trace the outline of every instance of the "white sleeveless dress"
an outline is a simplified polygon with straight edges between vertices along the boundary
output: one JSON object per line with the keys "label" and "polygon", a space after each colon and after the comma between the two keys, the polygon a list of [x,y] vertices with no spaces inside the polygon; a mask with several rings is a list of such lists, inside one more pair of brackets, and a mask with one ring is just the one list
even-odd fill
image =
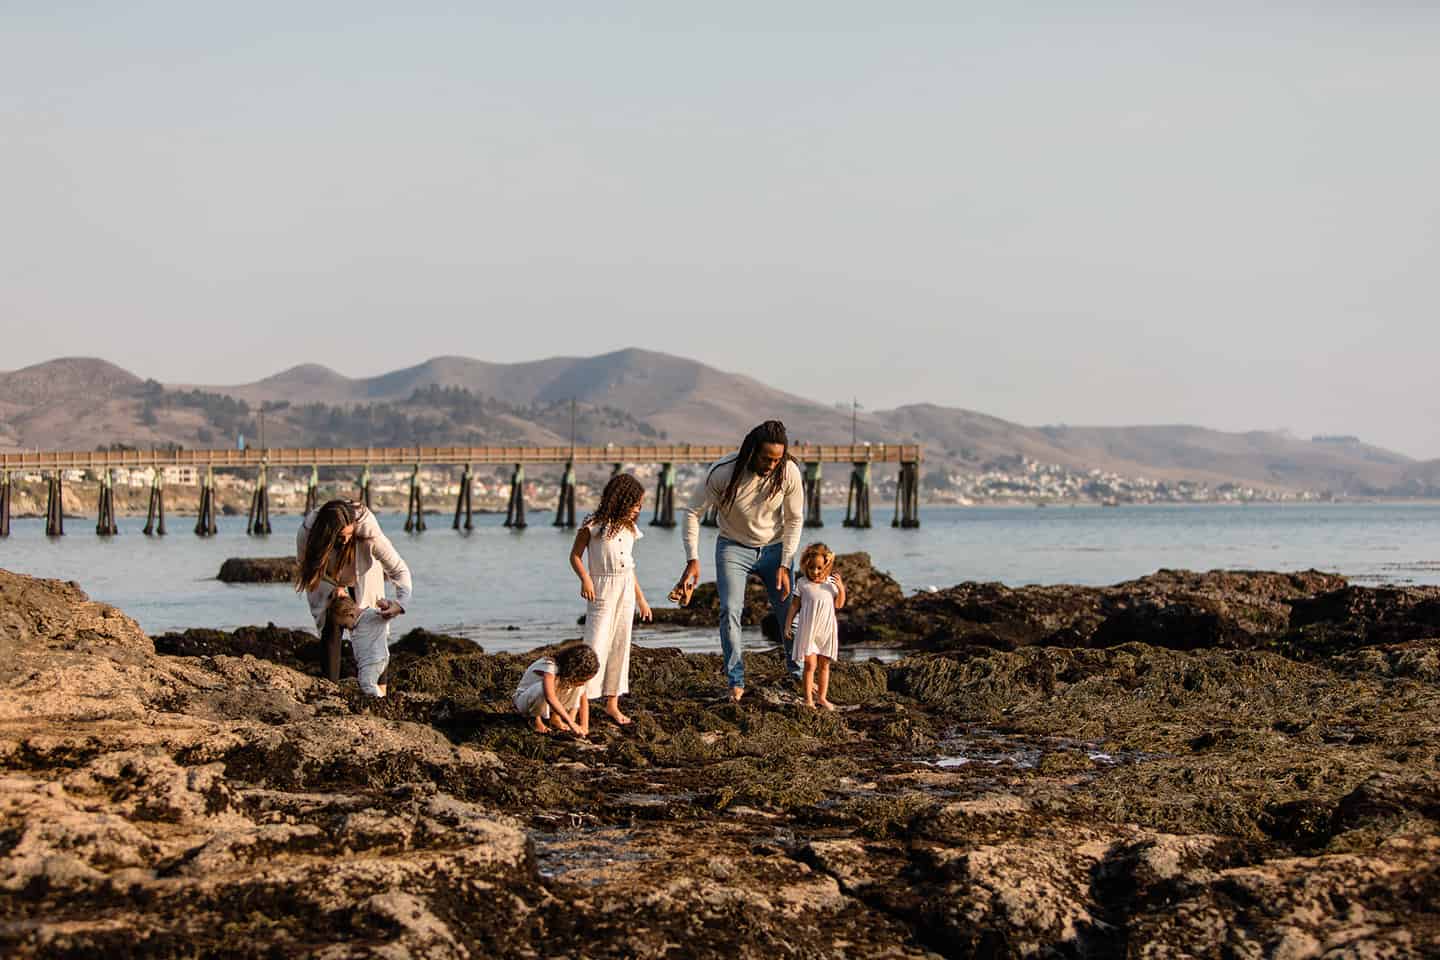
{"label": "white sleeveless dress", "polygon": [[605,538],[603,528],[591,524],[586,564],[597,596],[587,604],[584,642],[595,651],[601,669],[586,687],[586,696],[590,699],[627,694],[632,631],[635,608],[635,565],[632,554],[634,543],[644,535],[623,527],[610,538]]}
{"label": "white sleeveless dress", "polygon": [[792,654],[798,662],[808,655],[821,655],[833,660],[838,658],[838,627],[835,608],[835,603],[839,595],[839,587],[833,577],[822,583],[817,583],[801,575],[796,591],[801,601]]}

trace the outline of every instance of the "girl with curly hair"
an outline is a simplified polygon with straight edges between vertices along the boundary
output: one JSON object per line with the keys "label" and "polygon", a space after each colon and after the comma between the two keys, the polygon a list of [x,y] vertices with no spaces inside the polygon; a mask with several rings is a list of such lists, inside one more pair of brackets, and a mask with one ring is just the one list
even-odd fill
{"label": "girl with curly hair", "polygon": [[588,702],[584,695],[586,684],[598,673],[598,664],[593,651],[582,644],[573,642],[561,646],[550,654],[542,656],[528,666],[516,689],[513,700],[516,711],[530,720],[536,733],[549,733],[552,729],[544,721],[549,720],[559,728],[581,737],[589,736]]}
{"label": "girl with curly hair", "polygon": [[599,505],[577,533],[570,554],[570,564],[580,581],[580,594],[587,602],[584,643],[595,652],[600,667],[585,691],[589,700],[604,696],[604,711],[619,725],[632,722],[619,708],[619,697],[628,693],[629,665],[633,618],[637,610],[642,621],[653,617],[637,579],[632,554],[634,543],[643,536],[635,525],[644,500],[644,487],[630,474],[617,474],[606,484]]}

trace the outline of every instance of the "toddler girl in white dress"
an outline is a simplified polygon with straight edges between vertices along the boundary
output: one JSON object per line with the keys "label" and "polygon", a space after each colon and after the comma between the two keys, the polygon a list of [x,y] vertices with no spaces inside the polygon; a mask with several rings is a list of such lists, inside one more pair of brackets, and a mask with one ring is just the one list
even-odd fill
{"label": "toddler girl in white dress", "polygon": [[589,683],[585,696],[590,699],[605,697],[604,711],[619,725],[632,722],[619,708],[619,697],[628,693],[629,663],[633,620],[637,609],[642,620],[651,620],[652,614],[637,580],[632,552],[634,544],[642,535],[635,525],[643,504],[644,487],[630,474],[617,474],[605,485],[600,504],[578,532],[570,554],[570,565],[580,579],[582,597],[587,601],[584,643],[594,651],[599,662],[599,671]]}
{"label": "toddler girl in white dress", "polygon": [[[838,626],[835,610],[844,607],[846,596],[843,581],[833,570],[835,555],[825,544],[816,542],[808,546],[801,555],[800,567],[804,574],[793,593],[787,613],[785,635],[787,639],[793,639],[792,654],[804,664],[802,680],[806,705],[813,708],[817,705],[827,710],[835,709],[827,696],[831,660],[838,658]],[[799,616],[798,629],[795,622],[797,612]]]}

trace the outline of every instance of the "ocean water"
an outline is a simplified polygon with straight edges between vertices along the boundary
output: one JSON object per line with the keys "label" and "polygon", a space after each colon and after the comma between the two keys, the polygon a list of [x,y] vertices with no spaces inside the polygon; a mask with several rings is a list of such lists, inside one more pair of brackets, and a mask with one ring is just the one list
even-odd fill
{"label": "ocean water", "polygon": [[[943,587],[965,580],[992,580],[1014,585],[1067,582],[1100,586],[1167,568],[1296,570],[1314,568],[1345,574],[1360,584],[1440,584],[1440,504],[1331,504],[1273,506],[1188,506],[923,508],[919,530],[891,529],[888,514],[876,512],[881,524],[867,531],[843,528],[843,511],[827,510],[823,529],[805,531],[804,543],[821,538],[839,552],[867,550],[877,567],[894,575],[907,592]],[[292,551],[298,516],[276,516],[270,537],[246,537],[243,517],[221,517],[218,536],[206,540],[192,534],[193,518],[173,516],[168,537],[146,538],[140,531],[144,519],[121,518],[118,537],[95,537],[93,520],[67,519],[67,536],[47,539],[41,520],[15,519],[10,538],[0,539],[0,568],[79,582],[92,597],[118,606],[152,634],[195,626],[224,628],[269,622],[292,627],[310,627],[305,602],[286,585],[225,585],[214,579],[223,560],[235,556],[278,556]],[[430,516],[425,534],[404,534],[402,514],[380,514],[381,523],[413,571],[416,593],[399,630],[418,626],[468,636],[491,650],[521,650],[581,634],[575,620],[585,609],[567,559],[573,532],[552,528],[542,512],[534,511],[535,524],[523,531],[506,530],[499,515],[479,515],[471,533],[451,531],[449,515]],[[635,553],[642,586],[653,606],[662,606],[684,563],[681,530],[645,527]],[[717,631],[640,627],[637,642],[718,651]],[[702,576],[712,580],[714,530],[702,530]],[[762,645],[757,631],[746,645]]]}

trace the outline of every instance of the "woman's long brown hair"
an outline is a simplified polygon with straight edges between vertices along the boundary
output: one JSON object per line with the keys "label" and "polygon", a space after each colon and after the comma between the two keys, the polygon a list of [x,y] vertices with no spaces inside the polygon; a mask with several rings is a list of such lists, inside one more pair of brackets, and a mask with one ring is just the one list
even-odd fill
{"label": "woman's long brown hair", "polygon": [[340,534],[344,527],[359,521],[360,506],[352,501],[338,499],[327,502],[317,510],[308,535],[296,578],[296,592],[307,592],[315,588],[329,569],[342,569],[354,563],[358,535],[352,535],[348,543],[340,543]]}

